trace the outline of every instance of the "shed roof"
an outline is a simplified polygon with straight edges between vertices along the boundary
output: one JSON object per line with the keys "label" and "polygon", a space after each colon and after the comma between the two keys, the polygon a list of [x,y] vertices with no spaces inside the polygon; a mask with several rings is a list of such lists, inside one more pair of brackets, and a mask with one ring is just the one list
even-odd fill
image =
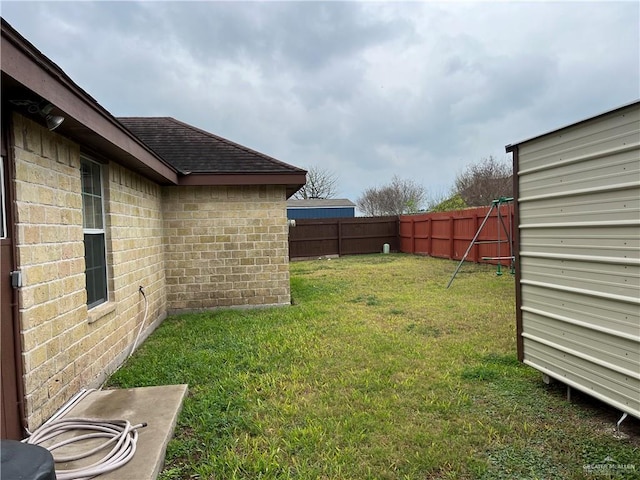
{"label": "shed roof", "polygon": [[324,208],[353,207],[357,206],[353,202],[347,199],[289,199],[287,202],[287,208]]}
{"label": "shed roof", "polygon": [[552,130],[523,140],[509,144],[505,146],[505,150],[507,153],[513,151],[517,146],[542,137],[559,132],[565,129],[573,127],[586,122],[591,121],[598,118],[626,108],[630,107],[634,105],[640,104],[640,100],[636,100],[625,104],[593,116],[558,128]]}

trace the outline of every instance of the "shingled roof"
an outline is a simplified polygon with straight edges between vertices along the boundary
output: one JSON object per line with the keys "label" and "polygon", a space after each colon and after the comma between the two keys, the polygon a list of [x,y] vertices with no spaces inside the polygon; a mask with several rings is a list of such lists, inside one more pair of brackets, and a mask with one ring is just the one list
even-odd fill
{"label": "shingled roof", "polygon": [[119,117],[118,120],[129,130],[162,158],[184,174],[272,174],[307,173],[303,170],[295,167],[221,137],[169,117]]}
{"label": "shingled roof", "polygon": [[170,117],[120,117],[116,118],[122,125],[156,154],[180,173],[178,185],[286,185],[287,198],[294,194],[306,182],[306,171],[275,159],[269,156]]}

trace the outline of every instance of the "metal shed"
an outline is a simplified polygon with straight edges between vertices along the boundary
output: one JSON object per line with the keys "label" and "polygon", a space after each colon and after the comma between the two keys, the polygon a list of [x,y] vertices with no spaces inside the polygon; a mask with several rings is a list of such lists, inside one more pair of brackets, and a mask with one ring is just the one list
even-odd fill
{"label": "metal shed", "polygon": [[596,116],[530,139],[506,146],[506,151],[513,153],[516,236],[515,241],[516,262],[517,344],[519,360],[543,373],[640,419],[640,100]]}

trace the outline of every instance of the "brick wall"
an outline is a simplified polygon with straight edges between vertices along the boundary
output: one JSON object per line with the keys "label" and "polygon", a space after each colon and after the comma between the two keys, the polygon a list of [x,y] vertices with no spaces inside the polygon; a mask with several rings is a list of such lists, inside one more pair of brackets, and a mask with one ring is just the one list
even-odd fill
{"label": "brick wall", "polygon": [[117,353],[135,341],[135,335],[144,314],[144,300],[138,288],[143,287],[148,303],[148,325],[151,320],[166,317],[166,304],[164,254],[162,230],[161,191],[159,186],[116,164],[110,163],[108,167],[108,189],[105,193],[107,216],[107,232],[110,300],[117,305],[118,327],[113,333],[115,349],[112,353]]}
{"label": "brick wall", "polygon": [[170,312],[201,310],[219,307],[290,304],[288,252],[288,235],[285,188],[277,186],[249,186],[227,187],[165,187],[163,191],[163,205],[167,293],[168,308]]}
{"label": "brick wall", "polygon": [[138,287],[142,285],[150,304],[144,338],[164,319],[168,311],[183,311],[227,307],[289,304],[288,233],[284,186],[234,187],[162,187],[112,162],[103,166],[109,301],[89,310],[86,305],[84,247],[80,165],[81,151],[78,145],[19,115],[14,113],[15,202],[17,266],[23,273],[23,286],[18,290],[26,412],[30,429],[36,428],[81,389],[98,386],[125,360],[144,314],[144,303]]}
{"label": "brick wall", "polygon": [[77,145],[19,115],[14,115],[15,194],[17,265],[23,274],[23,287],[18,291],[26,402],[25,407],[30,429],[37,427],[80,389],[97,385],[124,360],[142,319],[144,305],[138,289],[142,284],[150,301],[147,325],[156,325],[166,314],[166,304],[160,187],[114,164],[107,165],[104,170],[107,250],[108,250],[109,302],[89,310],[86,305],[80,169],[80,150]]}

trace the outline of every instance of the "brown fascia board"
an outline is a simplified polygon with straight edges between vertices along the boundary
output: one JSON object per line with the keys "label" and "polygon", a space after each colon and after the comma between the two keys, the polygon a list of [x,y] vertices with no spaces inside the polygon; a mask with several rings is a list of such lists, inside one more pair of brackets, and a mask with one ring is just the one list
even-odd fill
{"label": "brown fascia board", "polygon": [[178,172],[154,153],[142,142],[117,121],[112,115],[76,84],[58,67],[2,19],[1,70],[21,85],[54,105],[66,117],[71,117],[93,134],[100,137],[96,143],[101,143],[105,140],[116,147],[113,151],[119,153],[115,160],[135,170],[145,172],[160,184],[178,184]]}
{"label": "brown fascia board", "polygon": [[178,186],[232,186],[255,185],[286,185],[287,199],[295,193],[306,183],[306,172],[302,173],[297,172],[289,174],[276,174],[262,173],[258,174],[248,173],[244,174],[196,173],[189,174],[179,177]]}

